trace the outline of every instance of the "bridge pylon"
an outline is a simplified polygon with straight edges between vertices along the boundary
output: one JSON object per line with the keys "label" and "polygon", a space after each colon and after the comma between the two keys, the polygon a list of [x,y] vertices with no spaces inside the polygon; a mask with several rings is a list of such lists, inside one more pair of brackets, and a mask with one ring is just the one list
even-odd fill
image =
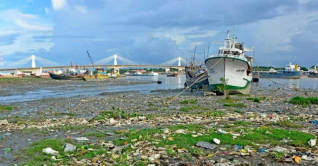
{"label": "bridge pylon", "polygon": [[35,60],[35,55],[32,55],[31,57],[32,63],[31,68],[35,68],[36,67]]}

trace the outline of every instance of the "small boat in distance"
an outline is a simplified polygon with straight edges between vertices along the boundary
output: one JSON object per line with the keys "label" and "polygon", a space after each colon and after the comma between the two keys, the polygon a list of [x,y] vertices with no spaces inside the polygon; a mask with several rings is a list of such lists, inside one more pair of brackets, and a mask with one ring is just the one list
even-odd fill
{"label": "small boat in distance", "polygon": [[64,74],[66,73],[61,74],[57,74],[49,72],[49,74],[52,79],[61,80],[82,80],[86,81],[86,80],[82,75],[70,74]]}
{"label": "small boat in distance", "polygon": [[283,70],[276,70],[273,68],[272,68],[268,71],[256,71],[252,73],[259,73],[259,77],[262,78],[275,78],[292,79],[298,79],[302,76],[303,72],[297,64],[296,65],[292,65],[291,61],[290,64],[286,65],[285,69]]}
{"label": "small boat in distance", "polygon": [[160,75],[156,72],[151,71],[148,75],[151,76],[157,76]]}
{"label": "small boat in distance", "polygon": [[168,77],[177,77],[178,75],[178,73],[176,72],[172,73],[171,73],[166,76]]}
{"label": "small boat in distance", "polygon": [[310,69],[308,73],[308,77],[311,78],[318,78],[318,72],[315,65],[314,68]]}
{"label": "small boat in distance", "polygon": [[195,46],[195,49],[194,54],[191,58],[191,59],[190,63],[185,66],[185,70],[186,80],[185,86],[192,86],[189,88],[194,89],[202,89],[204,85],[208,85],[208,75],[207,71],[205,67],[201,67],[203,66],[201,62],[196,62],[195,58],[196,48]]}

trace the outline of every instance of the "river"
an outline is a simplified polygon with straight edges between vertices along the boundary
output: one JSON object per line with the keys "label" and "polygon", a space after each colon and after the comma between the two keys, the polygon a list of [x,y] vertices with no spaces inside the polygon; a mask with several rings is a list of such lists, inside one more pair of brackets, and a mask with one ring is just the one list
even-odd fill
{"label": "river", "polygon": [[[117,92],[134,91],[138,91],[141,93],[149,93],[153,90],[157,90],[176,89],[184,88],[185,75],[179,75],[176,77],[168,77],[165,75],[161,75],[157,76],[130,76],[118,78],[129,82],[125,85],[117,85],[107,86],[101,82],[96,86],[87,86],[83,83],[79,84],[70,83],[62,87],[58,86],[47,86],[43,85],[39,88],[22,91],[17,90],[13,94],[0,96],[0,103],[7,103],[28,101],[44,99],[62,97],[87,96],[92,96],[107,92]],[[304,77],[300,79],[268,79],[260,78],[259,83],[253,83],[251,87],[257,86],[265,90],[267,89],[288,88],[294,88],[307,89],[318,90],[318,78],[312,78]],[[129,84],[132,79],[151,81],[153,82],[149,84]],[[157,84],[157,81],[161,81],[163,84]]]}

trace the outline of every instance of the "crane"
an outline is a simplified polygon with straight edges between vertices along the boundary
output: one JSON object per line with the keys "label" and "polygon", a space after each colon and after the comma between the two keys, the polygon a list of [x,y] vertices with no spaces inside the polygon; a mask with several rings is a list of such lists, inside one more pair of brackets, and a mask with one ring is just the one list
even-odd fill
{"label": "crane", "polygon": [[92,65],[93,68],[94,66],[93,61],[88,51],[87,52],[88,56]]}

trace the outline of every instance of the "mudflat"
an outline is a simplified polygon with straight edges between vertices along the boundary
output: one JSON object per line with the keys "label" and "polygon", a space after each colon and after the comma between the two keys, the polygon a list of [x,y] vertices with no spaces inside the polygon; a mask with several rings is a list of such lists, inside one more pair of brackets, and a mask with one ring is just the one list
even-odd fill
{"label": "mudflat", "polygon": [[[19,164],[24,165],[146,165],[152,164],[159,165],[292,165],[300,164],[317,165],[318,155],[315,143],[317,132],[318,119],[317,114],[318,108],[317,104],[294,104],[289,102],[297,96],[304,98],[317,97],[317,92],[309,89],[271,88],[261,87],[253,83],[250,95],[210,96],[204,96],[203,90],[196,90],[192,91],[181,89],[159,90],[146,94],[133,91],[106,93],[101,89],[97,95],[83,95],[68,97],[57,97],[21,102],[14,102],[0,106],[0,157],[1,165]],[[18,80],[0,80],[1,96],[9,96],[15,93],[25,93],[44,86],[65,91],[72,90],[69,85],[76,85],[84,91],[93,87],[117,85],[147,84],[151,82],[137,80],[128,82],[120,79],[111,79],[103,82],[65,81],[46,79],[22,79]],[[52,148],[49,152],[47,148]]]}

